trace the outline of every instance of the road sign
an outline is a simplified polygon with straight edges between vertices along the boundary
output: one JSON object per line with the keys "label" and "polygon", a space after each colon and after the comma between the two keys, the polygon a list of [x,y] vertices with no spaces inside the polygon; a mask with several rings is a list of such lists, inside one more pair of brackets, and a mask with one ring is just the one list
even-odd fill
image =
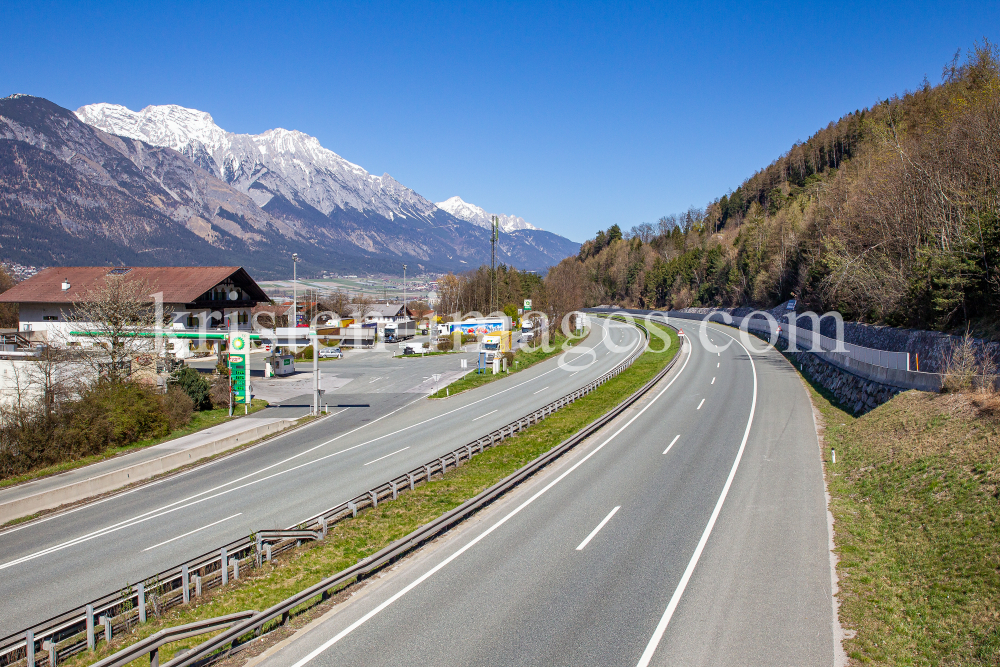
{"label": "road sign", "polygon": [[249,372],[250,332],[229,332],[229,368],[234,404],[242,403],[251,404],[251,387],[249,383]]}
{"label": "road sign", "polygon": [[523,310],[526,312],[531,311],[532,307],[532,300],[530,299],[525,299],[524,302],[524,306]]}

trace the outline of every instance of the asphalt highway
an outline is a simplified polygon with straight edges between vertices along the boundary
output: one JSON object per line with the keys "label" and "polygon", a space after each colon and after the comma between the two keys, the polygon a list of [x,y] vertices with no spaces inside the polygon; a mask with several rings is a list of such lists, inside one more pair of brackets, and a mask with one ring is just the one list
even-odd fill
{"label": "asphalt highway", "polygon": [[776,351],[751,352],[730,340],[734,330],[710,325],[703,341],[688,322],[688,341],[673,371],[638,403],[575,450],[511,494],[366,585],[311,626],[265,653],[253,667],[336,667],[404,664],[453,665],[833,665],[833,612],[824,484],[810,401],[795,371]]}
{"label": "asphalt highway", "polygon": [[491,431],[600,376],[645,343],[639,331],[631,326],[591,318],[594,330],[577,348],[506,378],[444,400],[428,400],[434,374],[459,365],[457,355],[390,359],[387,352],[358,352],[324,366],[324,384],[336,377],[349,381],[325,396],[333,414],[305,427],[193,469],[72,510],[0,532],[0,637],[16,632],[256,530],[286,528]]}

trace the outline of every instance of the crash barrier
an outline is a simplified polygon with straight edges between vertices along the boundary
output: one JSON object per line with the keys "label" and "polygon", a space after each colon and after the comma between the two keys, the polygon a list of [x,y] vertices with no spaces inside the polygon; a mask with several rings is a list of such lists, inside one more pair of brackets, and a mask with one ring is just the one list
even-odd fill
{"label": "crash barrier", "polygon": [[[94,647],[99,640],[110,641],[116,635],[146,621],[150,613],[157,616],[169,608],[189,602],[210,589],[227,585],[249,569],[259,567],[280,553],[308,541],[325,539],[330,525],[357,515],[359,511],[397,498],[398,494],[456,467],[572,403],[623,372],[644,352],[651,334],[637,322],[647,341],[617,366],[591,382],[494,431],[288,529],[259,531],[150,577],[0,640],[0,667],[24,661],[28,667],[37,667],[40,650],[47,652],[48,667],[56,667],[60,661]],[[512,486],[510,480],[520,480],[541,466],[536,461],[501,483],[384,550],[275,607],[238,624],[209,641],[213,643],[239,629],[226,644],[250,632],[261,632],[267,623],[288,621],[291,609],[316,596],[326,599],[333,588],[367,573],[420,544],[474,510],[469,509],[478,498],[476,509]],[[673,366],[674,359],[656,378],[599,420],[562,444],[540,460],[577,443],[630,405]],[[163,667],[189,664],[211,653],[196,649],[165,663]],[[254,626],[249,630],[241,630],[248,623]],[[119,664],[111,661],[105,667]]]}

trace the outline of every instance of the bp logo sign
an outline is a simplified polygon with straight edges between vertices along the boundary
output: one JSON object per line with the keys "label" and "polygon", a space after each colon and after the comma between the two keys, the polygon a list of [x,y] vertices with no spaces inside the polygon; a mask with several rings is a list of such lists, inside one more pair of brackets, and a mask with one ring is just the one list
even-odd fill
{"label": "bp logo sign", "polygon": [[238,337],[233,340],[233,349],[237,350],[241,350],[245,347],[245,343],[242,337]]}

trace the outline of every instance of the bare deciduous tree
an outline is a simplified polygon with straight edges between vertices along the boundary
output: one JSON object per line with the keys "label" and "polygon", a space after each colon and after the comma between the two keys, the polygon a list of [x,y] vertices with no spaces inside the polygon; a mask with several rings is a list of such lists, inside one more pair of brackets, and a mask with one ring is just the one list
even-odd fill
{"label": "bare deciduous tree", "polygon": [[154,361],[157,339],[152,333],[167,324],[168,318],[159,310],[150,286],[146,281],[131,279],[126,275],[108,275],[98,288],[88,291],[80,301],[73,304],[72,318],[79,330],[94,342],[93,351],[80,356],[98,376],[106,377],[110,382],[117,384],[130,380],[135,365],[148,366]]}

